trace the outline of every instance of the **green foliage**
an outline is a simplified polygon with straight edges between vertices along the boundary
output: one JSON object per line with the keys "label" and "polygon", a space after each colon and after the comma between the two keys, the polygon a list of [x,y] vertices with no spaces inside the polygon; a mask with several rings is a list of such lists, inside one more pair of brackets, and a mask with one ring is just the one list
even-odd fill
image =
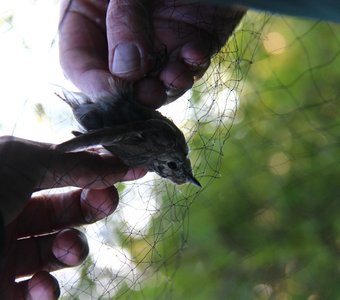
{"label": "green foliage", "polygon": [[[189,238],[173,283],[172,299],[340,299],[340,216],[339,195],[340,171],[339,156],[340,127],[338,112],[340,41],[339,26],[277,17],[272,23],[268,31],[280,32],[286,40],[287,46],[281,54],[274,55],[261,48],[250,70],[238,114],[238,119],[224,148],[219,178],[214,180],[190,207]],[[196,145],[210,137],[202,129],[192,143]],[[173,239],[163,241],[163,247],[170,252],[178,246]],[[211,151],[209,161],[212,165],[220,159],[220,153]]]}

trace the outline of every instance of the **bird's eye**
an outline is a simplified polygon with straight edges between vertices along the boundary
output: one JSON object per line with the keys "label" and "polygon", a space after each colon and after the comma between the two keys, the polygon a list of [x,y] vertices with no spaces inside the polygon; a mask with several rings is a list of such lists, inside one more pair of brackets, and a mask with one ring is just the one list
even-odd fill
{"label": "bird's eye", "polygon": [[167,165],[170,169],[175,170],[173,169],[177,169],[177,164],[174,162],[168,162]]}

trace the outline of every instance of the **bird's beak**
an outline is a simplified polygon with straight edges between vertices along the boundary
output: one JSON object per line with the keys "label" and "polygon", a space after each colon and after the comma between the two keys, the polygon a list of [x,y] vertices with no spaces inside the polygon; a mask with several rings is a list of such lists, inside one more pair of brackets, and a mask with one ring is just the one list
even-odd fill
{"label": "bird's beak", "polygon": [[198,180],[191,174],[188,174],[188,181],[196,186],[201,188],[202,187]]}

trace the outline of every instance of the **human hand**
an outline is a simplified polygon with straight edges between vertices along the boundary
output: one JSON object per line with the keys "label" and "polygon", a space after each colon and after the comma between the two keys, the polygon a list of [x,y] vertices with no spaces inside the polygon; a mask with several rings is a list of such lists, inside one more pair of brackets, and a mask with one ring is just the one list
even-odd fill
{"label": "human hand", "polygon": [[108,1],[70,0],[63,0],[61,7],[62,22],[60,28],[60,61],[66,75],[82,92],[96,99],[113,91],[108,79],[114,77],[136,82],[135,89],[137,98],[140,102],[153,108],[157,108],[164,104],[177,98],[192,86],[195,80],[201,77],[209,66],[211,57],[215,53],[222,47],[244,14],[245,10],[238,8],[219,7],[209,4],[203,4],[192,1],[177,1],[171,0],[155,1],[124,1],[114,0]]}
{"label": "human hand", "polygon": [[[12,137],[0,137],[0,208],[6,224],[5,231],[5,246],[3,256],[3,263],[0,267],[0,299],[57,299],[59,291],[58,283],[48,272],[80,264],[88,254],[88,248],[85,236],[79,231],[71,227],[91,223],[107,216],[114,211],[118,203],[118,194],[112,184],[118,181],[135,179],[144,175],[144,169],[129,169],[113,157],[102,157],[89,153],[63,153],[51,150],[50,144],[38,143]],[[77,186],[83,188],[62,193],[51,193],[43,195],[34,195],[29,199],[33,191],[64,186]],[[31,279],[16,283],[14,279],[32,275]]]}

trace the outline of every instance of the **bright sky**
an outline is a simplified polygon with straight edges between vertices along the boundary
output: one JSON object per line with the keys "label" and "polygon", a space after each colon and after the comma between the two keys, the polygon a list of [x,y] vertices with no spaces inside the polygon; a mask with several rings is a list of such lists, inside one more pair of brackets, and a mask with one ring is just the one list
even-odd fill
{"label": "bright sky", "polygon": [[[1,107],[0,114],[0,134],[11,134],[22,137],[49,142],[63,140],[70,135],[70,115],[67,106],[53,94],[59,89],[54,85],[59,85],[67,88],[70,84],[65,79],[60,69],[58,61],[57,41],[51,46],[52,41],[56,38],[58,19],[58,2],[50,0],[26,1],[1,0],[0,5],[0,80],[1,84],[0,95],[0,103]],[[38,118],[34,107],[41,102],[48,116]]]}

